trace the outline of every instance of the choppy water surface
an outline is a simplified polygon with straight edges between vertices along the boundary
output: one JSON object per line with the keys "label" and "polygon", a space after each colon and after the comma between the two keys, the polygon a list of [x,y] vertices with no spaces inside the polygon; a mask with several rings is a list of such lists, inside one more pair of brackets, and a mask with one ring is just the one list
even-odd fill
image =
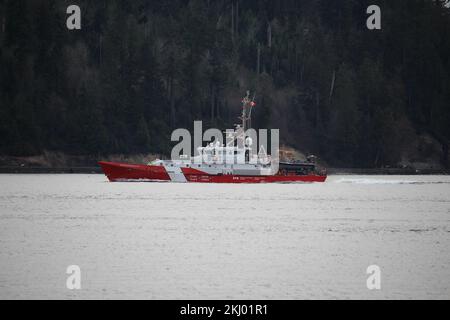
{"label": "choppy water surface", "polygon": [[[103,175],[0,175],[0,298],[71,298],[226,299],[381,298],[450,298],[450,176],[332,176],[323,184],[276,184],[242,185],[154,183],[108,183]],[[67,290],[66,285],[66,267],[74,264],[80,266],[82,275],[81,290]],[[373,263],[381,268],[381,290],[368,290],[366,286],[366,268]]]}

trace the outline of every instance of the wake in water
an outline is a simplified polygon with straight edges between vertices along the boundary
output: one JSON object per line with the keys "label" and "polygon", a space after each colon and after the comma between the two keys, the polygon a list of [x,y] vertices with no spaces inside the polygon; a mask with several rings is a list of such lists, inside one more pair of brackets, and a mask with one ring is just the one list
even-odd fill
{"label": "wake in water", "polygon": [[376,184],[398,184],[400,185],[405,184],[422,185],[431,184],[450,184],[450,181],[440,180],[435,179],[428,181],[422,181],[403,179],[401,180],[395,179],[382,178],[384,179],[376,178],[372,178],[369,177],[365,178],[342,178],[332,181],[335,183],[361,184],[369,184],[367,185]]}

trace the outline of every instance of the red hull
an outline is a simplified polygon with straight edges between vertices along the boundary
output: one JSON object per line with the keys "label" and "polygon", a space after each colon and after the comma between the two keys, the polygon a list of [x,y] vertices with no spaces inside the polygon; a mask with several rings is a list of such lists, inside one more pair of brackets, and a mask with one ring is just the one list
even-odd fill
{"label": "red hull", "polygon": [[[325,175],[282,175],[262,176],[210,175],[204,172],[198,170],[187,168],[181,168],[183,174],[188,182],[210,183],[278,183],[301,182],[324,182],[328,176]],[[134,181],[138,180],[147,181],[172,181],[164,166],[146,165],[138,165],[109,162],[99,162],[102,169],[105,174],[111,182],[118,181]]]}
{"label": "red hull", "polygon": [[139,165],[126,164],[122,163],[108,162],[99,162],[100,165],[104,173],[108,178],[112,182],[116,181],[137,180],[149,180],[170,181],[170,177],[163,166]]}

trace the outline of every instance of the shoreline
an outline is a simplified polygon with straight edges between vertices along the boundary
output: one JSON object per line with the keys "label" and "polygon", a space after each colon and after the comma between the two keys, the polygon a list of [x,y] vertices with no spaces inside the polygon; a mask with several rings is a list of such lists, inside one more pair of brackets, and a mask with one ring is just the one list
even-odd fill
{"label": "shoreline", "polygon": [[[361,168],[327,168],[328,175],[450,175],[450,169],[425,169],[403,168],[371,168],[367,169]],[[103,174],[102,169],[98,166],[80,167],[76,166],[70,167],[37,167],[15,166],[6,166],[4,167],[0,167],[0,174]]]}

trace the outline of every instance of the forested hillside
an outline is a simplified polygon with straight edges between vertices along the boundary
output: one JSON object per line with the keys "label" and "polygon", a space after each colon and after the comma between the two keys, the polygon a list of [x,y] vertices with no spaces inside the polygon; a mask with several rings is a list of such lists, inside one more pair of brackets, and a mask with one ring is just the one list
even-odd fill
{"label": "forested hillside", "polygon": [[[45,151],[57,151],[69,154],[102,156],[117,153],[171,153],[170,133],[176,128],[191,128],[194,120],[203,120],[205,127],[233,128],[240,106],[240,99],[247,89],[257,92],[253,123],[256,127],[280,128],[282,142],[304,152],[314,153],[333,166],[375,167],[396,166],[406,156],[425,161],[429,153],[437,153],[443,163],[447,162],[450,133],[450,11],[443,1],[387,0],[278,0],[190,0],[127,1],[113,0],[0,0],[0,155],[38,155]],[[382,30],[367,30],[367,7],[375,2],[382,8]],[[68,30],[66,8],[73,3],[81,7],[82,30]]]}

